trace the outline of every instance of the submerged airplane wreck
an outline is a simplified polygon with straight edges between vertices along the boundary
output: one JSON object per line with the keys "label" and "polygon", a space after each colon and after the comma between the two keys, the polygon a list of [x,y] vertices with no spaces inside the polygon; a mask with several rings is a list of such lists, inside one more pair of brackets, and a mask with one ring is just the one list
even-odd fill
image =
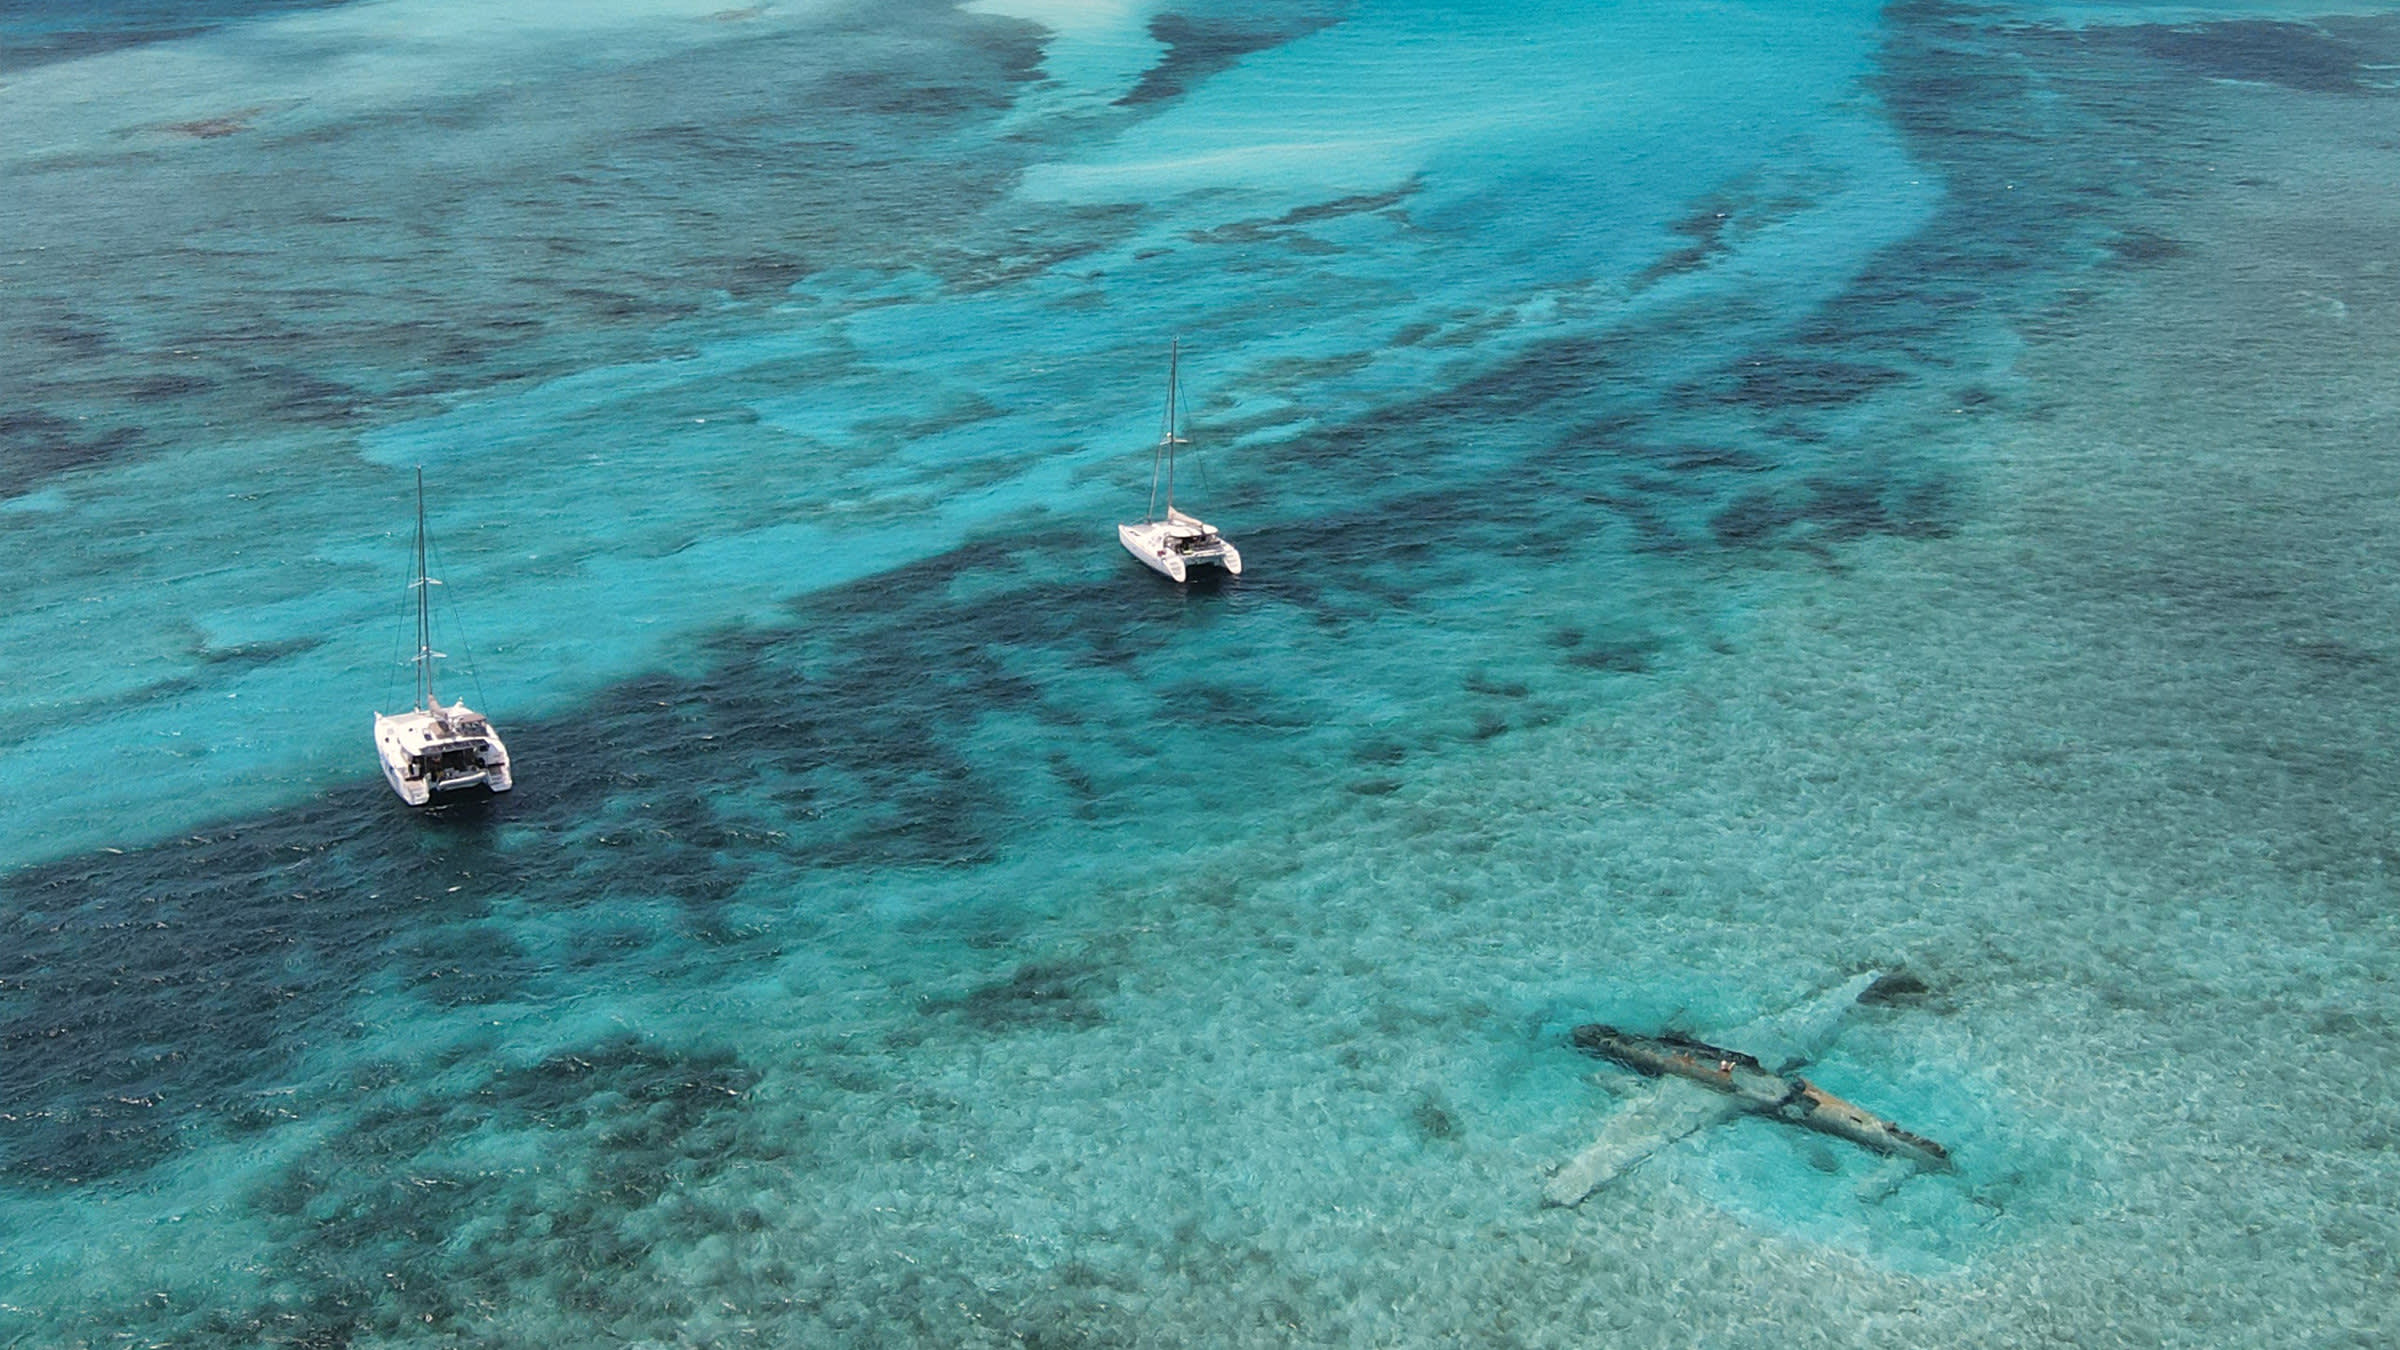
{"label": "submerged airplane wreck", "polygon": [[1751,1054],[1672,1033],[1649,1037],[1598,1023],[1574,1028],[1570,1039],[1578,1049],[1616,1062],[1657,1081],[1614,1113],[1594,1143],[1554,1173],[1545,1186],[1545,1201],[1569,1207],[1655,1152],[1699,1130],[1743,1114],[1757,1114],[1846,1139],[1897,1160],[1907,1174],[1950,1167],[1945,1147],[1819,1088],[1790,1071],[1819,1053],[1841,1018],[1880,977],[1870,971],[1779,1018],[1764,1019],[1725,1037],[1772,1049],[1778,1064],[1772,1070]]}

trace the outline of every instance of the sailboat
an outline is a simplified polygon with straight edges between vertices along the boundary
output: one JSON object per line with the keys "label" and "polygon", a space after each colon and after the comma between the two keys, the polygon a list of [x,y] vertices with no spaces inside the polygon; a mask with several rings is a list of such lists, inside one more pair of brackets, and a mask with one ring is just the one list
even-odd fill
{"label": "sailboat", "polygon": [[[1149,510],[1143,522],[1119,524],[1118,532],[1125,549],[1147,566],[1178,583],[1185,583],[1191,565],[1212,563],[1231,575],[1240,575],[1243,564],[1238,550],[1209,524],[1176,508],[1174,501],[1175,449],[1190,442],[1178,433],[1179,407],[1179,344],[1172,343],[1165,415],[1161,437],[1154,451],[1153,480]],[[1165,492],[1165,515],[1157,516],[1162,469]]]}
{"label": "sailboat", "polygon": [[440,583],[429,576],[422,467],[417,470],[417,509],[413,590],[415,598],[415,697],[410,712],[374,715],[375,741],[383,772],[394,791],[411,807],[425,806],[434,795],[480,788],[503,793],[512,787],[509,754],[489,720],[460,701],[442,706],[434,689],[435,662],[445,655],[432,649],[430,590]]}

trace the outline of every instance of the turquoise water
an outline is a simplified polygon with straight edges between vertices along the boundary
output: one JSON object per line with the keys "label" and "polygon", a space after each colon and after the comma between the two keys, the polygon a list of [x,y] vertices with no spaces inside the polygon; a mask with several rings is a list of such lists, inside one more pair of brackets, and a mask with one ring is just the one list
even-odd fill
{"label": "turquoise water", "polygon": [[[2400,18],[2383,6],[1104,4],[462,4],[12,6],[0,20],[0,559],[0,1343],[1283,1344],[2380,1345],[2388,1336],[2400,1183],[2394,1065],[2394,370],[2400,350]],[[1578,1021],[1720,1032],[1799,1004],[1860,970],[1907,968],[1923,992],[1854,1010],[1810,1076],[1952,1149],[1952,1173],[1899,1178],[1851,1146],[1745,1120],[1673,1144],[1575,1209],[1541,1208],[1542,1183],[1641,1088],[1565,1044]],[[462,692],[508,734],[518,790],[410,815],[375,775],[367,717],[397,703],[412,472],[424,465]],[[1125,558],[1110,528],[1144,499],[1170,336],[1195,410],[1181,496],[1241,544],[1247,575],[1178,590]]]}

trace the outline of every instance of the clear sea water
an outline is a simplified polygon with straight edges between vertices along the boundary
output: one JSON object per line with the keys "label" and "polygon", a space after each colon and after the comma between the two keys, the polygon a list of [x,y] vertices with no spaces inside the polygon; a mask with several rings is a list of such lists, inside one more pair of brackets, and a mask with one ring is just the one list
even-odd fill
{"label": "clear sea water", "polygon": [[[33,3],[0,4],[0,1336],[0,1345],[2382,1346],[2399,1333],[2400,807],[2400,12],[2388,4],[1496,3],[995,0]],[[1641,1088],[1566,1043],[1578,1021],[1710,1033],[1778,1013],[1868,969],[1908,970],[1922,991],[1855,1009],[1809,1074],[1953,1150],[1954,1171],[1900,1178],[1852,1146],[1749,1119],[1674,1143],[1576,1209],[1542,1208],[1542,1183]],[[368,716],[399,704],[413,468],[427,477],[453,692],[496,716],[518,762],[512,795],[411,815],[375,774]],[[1195,411],[1180,494],[1242,545],[1247,575],[1181,590],[1139,569],[1112,536],[1144,503],[1170,337]]]}

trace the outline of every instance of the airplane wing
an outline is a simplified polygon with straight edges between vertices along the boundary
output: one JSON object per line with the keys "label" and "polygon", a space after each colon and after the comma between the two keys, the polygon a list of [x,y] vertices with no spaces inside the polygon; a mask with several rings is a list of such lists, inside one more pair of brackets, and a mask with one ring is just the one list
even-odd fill
{"label": "airplane wing", "polygon": [[1663,1077],[1647,1081],[1610,1115],[1595,1141],[1554,1173],[1543,1187],[1546,1205],[1572,1206],[1664,1147],[1743,1112],[1740,1102],[1681,1078]]}

